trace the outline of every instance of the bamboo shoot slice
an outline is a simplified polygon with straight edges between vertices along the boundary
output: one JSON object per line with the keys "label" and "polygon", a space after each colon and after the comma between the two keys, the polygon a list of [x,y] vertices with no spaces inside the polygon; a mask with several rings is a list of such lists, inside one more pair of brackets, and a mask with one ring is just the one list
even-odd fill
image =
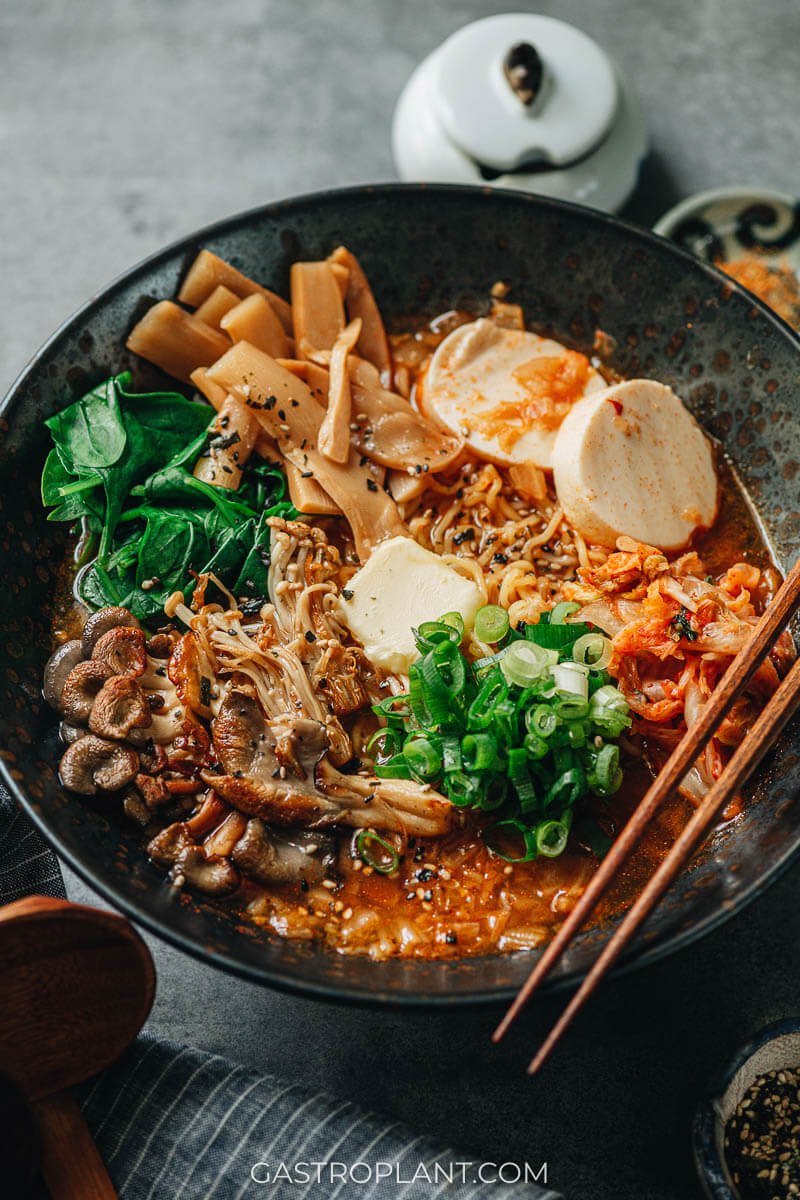
{"label": "bamboo shoot slice", "polygon": [[297,262],[292,265],[290,277],[292,313],[295,344],[297,356],[303,359],[309,358],[315,350],[330,350],[345,325],[344,307],[336,277],[330,264],[325,261],[315,262]]}
{"label": "bamboo shoot slice", "polygon": [[240,298],[232,291],[223,285],[218,285],[195,311],[194,315],[208,324],[215,328],[220,328],[221,319],[233,308],[240,303]]}
{"label": "bamboo shoot slice", "polygon": [[281,453],[302,472],[309,471],[343,512],[350,524],[360,559],[365,561],[374,546],[386,537],[399,535],[406,532],[394,502],[375,477],[367,464],[362,465],[357,454],[351,451],[346,465],[332,462],[315,449],[324,412],[306,383],[281,366],[277,361],[245,342],[233,346],[209,371],[210,379],[250,406],[266,432],[275,438]]}
{"label": "bamboo shoot slice", "polygon": [[246,341],[276,358],[285,357],[288,353],[287,337],[281,324],[273,309],[260,293],[253,293],[230,309],[220,322],[222,328],[233,342]]}
{"label": "bamboo shoot slice", "polygon": [[331,352],[328,406],[319,432],[318,447],[325,456],[336,462],[346,463],[350,452],[351,391],[348,369],[348,356],[357,342],[361,329],[361,319],[356,319],[347,326],[337,338]]}
{"label": "bamboo shoot slice", "polygon": [[382,381],[386,387],[390,379],[392,362],[390,349],[380,312],[366,276],[355,256],[342,245],[328,257],[333,266],[347,267],[348,281],[345,302],[349,319],[361,318],[362,329],[357,348],[359,355],[373,364],[381,374]]}
{"label": "bamboo shoot slice", "polygon": [[183,283],[178,295],[178,300],[193,307],[199,306],[219,284],[225,286],[242,299],[258,291],[270,303],[287,333],[292,331],[291,307],[282,297],[260,285],[213,253],[204,249],[199,252]]}
{"label": "bamboo shoot slice", "polygon": [[230,339],[171,301],[161,301],[152,306],[131,332],[126,343],[128,349],[149,361],[170,375],[186,383],[191,382],[192,372],[198,367],[208,367],[230,348]]}

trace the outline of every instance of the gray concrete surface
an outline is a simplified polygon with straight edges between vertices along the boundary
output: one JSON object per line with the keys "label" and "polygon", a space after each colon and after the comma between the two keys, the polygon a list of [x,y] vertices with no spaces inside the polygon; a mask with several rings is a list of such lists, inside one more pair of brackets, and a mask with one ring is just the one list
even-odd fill
{"label": "gray concrete surface", "polygon": [[[54,326],[90,294],[140,257],[202,223],[270,199],[327,186],[393,178],[387,131],[394,100],[415,63],[445,36],[470,19],[516,6],[470,0],[309,0],[295,4],[274,0],[71,0],[0,0],[0,387],[4,388]],[[337,1091],[494,1160],[549,1161],[551,1182],[571,1200],[676,1200],[698,1196],[689,1150],[690,1113],[710,1074],[760,1024],[797,1011],[800,865],[744,913],[697,945],[639,974],[609,983],[537,1080],[525,1080],[526,1055],[558,1011],[558,999],[537,1002],[502,1048],[491,1049],[487,1038],[499,1012],[411,1013],[364,1011],[281,995],[225,977],[150,939],[160,975],[153,1030]],[[626,215],[648,224],[681,196],[711,185],[749,181],[800,192],[800,8],[794,0],[542,0],[535,9],[574,21],[606,45],[639,91],[652,135],[653,151]],[[89,890],[69,875],[70,896],[91,901]]]}

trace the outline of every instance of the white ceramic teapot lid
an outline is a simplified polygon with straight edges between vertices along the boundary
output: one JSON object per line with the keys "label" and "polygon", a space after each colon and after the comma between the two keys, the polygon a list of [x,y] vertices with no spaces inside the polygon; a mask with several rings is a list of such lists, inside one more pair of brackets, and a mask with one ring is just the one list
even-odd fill
{"label": "white ceramic teapot lid", "polygon": [[[614,68],[605,52],[583,32],[564,22],[546,16],[522,13],[499,15],[476,21],[455,33],[439,48],[432,77],[433,101],[445,133],[472,159],[500,171],[512,170],[526,163],[568,164],[593,150],[608,132],[617,109],[618,89]],[[533,96],[513,87],[515,73],[527,84],[526,74],[537,84]]]}
{"label": "white ceramic teapot lid", "polygon": [[393,156],[398,173],[403,180],[478,184],[543,194],[616,212],[632,192],[647,145],[646,130],[637,98],[606,53],[585,34],[562,21],[529,13],[491,16],[460,29],[417,66],[397,102],[392,127]]}

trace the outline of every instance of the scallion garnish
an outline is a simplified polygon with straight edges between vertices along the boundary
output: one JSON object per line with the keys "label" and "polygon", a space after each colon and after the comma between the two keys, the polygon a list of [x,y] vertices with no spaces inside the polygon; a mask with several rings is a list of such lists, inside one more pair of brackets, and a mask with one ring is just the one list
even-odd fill
{"label": "scallion garnish", "polygon": [[465,629],[458,613],[422,624],[414,633],[421,656],[409,669],[409,695],[386,698],[373,708],[386,724],[370,741],[366,751],[375,755],[378,776],[413,779],[434,785],[457,806],[498,813],[499,819],[482,833],[490,850],[512,863],[563,853],[576,809],[590,794],[606,798],[619,788],[622,776],[618,744],[614,741],[631,722],[628,704],[605,670],[611,659],[610,641],[598,630],[571,620],[578,606],[565,602],[521,630],[509,627],[507,612],[492,604],[478,610],[474,631],[478,641],[498,647],[497,653],[470,663],[460,648]]}
{"label": "scallion garnish", "polygon": [[372,830],[363,828],[358,834],[355,840],[356,855],[376,871],[383,874],[390,874],[398,868],[400,860],[397,850],[389,843]]}
{"label": "scallion garnish", "polygon": [[474,626],[474,634],[479,641],[491,645],[497,644],[505,637],[509,630],[509,619],[507,611],[498,605],[484,605],[476,614]]}

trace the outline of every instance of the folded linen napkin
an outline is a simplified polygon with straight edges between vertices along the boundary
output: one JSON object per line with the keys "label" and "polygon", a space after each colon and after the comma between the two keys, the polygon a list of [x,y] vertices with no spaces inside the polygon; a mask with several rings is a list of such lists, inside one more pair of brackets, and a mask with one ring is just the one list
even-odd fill
{"label": "folded linen napkin", "polygon": [[[477,1158],[417,1135],[402,1125],[362,1111],[350,1101],[248,1069],[223,1058],[144,1033],[113,1067],[76,1089],[82,1109],[121,1200],[249,1200],[258,1196],[275,1200],[385,1200],[429,1200],[439,1197],[455,1200],[558,1200],[557,1194],[530,1181],[538,1172],[533,1166],[525,1182],[525,1164],[481,1164]],[[4,789],[0,785],[0,905],[30,894],[65,895],[57,858]]]}

